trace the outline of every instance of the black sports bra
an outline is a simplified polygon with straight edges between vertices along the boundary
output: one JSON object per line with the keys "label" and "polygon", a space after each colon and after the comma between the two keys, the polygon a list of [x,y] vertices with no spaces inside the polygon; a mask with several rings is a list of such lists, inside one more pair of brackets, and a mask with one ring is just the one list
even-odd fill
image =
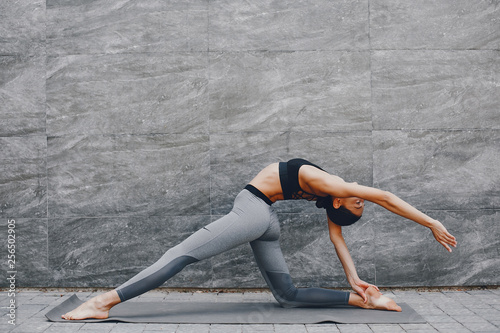
{"label": "black sports bra", "polygon": [[295,200],[304,199],[310,201],[315,201],[320,197],[305,191],[300,187],[298,175],[300,167],[304,165],[310,165],[315,167],[321,170],[324,170],[316,165],[306,160],[295,158],[297,159],[292,159],[287,162],[279,162],[279,171],[280,181],[283,193],[284,200]]}

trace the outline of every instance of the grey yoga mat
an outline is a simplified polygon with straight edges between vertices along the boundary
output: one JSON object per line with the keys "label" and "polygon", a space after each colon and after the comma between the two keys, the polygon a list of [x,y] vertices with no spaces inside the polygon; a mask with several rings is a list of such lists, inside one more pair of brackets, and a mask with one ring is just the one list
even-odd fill
{"label": "grey yoga mat", "polygon": [[248,303],[218,302],[128,302],[120,303],[112,308],[107,319],[66,320],[61,318],[62,314],[72,310],[84,302],[78,298],[75,294],[45,314],[50,321],[61,322],[92,322],[117,321],[135,323],[172,323],[213,324],[308,324],[325,322],[348,323],[423,323],[427,322],[409,306],[401,302],[402,312],[374,310],[367,310],[353,307],[315,308],[283,308],[272,302],[262,303],[246,302]]}

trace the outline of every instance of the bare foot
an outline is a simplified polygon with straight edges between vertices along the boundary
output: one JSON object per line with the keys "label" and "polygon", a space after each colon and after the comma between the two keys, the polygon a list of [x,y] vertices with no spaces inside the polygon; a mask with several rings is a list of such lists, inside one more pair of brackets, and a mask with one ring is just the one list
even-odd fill
{"label": "bare foot", "polygon": [[385,310],[396,311],[401,312],[402,311],[401,307],[397,305],[395,301],[383,295],[373,287],[368,287],[365,292],[367,296],[368,300],[366,304],[368,308]]}
{"label": "bare foot", "polygon": [[115,291],[111,291],[101,295],[96,296],[82,304],[75,309],[61,316],[63,319],[72,320],[78,320],[90,318],[103,319],[108,318],[109,310],[115,305],[120,302],[119,295]]}

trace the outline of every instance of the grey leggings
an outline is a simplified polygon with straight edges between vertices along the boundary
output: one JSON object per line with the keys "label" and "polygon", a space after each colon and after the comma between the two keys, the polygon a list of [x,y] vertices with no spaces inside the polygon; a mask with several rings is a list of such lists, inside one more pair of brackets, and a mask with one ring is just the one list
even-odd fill
{"label": "grey leggings", "polygon": [[122,302],[132,298],[157,287],[176,274],[189,264],[211,257],[245,243],[250,242],[256,261],[265,280],[277,301],[284,307],[323,307],[347,304],[349,297],[348,292],[317,288],[296,288],[293,284],[279,244],[280,228],[277,215],[269,205],[247,190],[243,190],[236,197],[232,211],[227,215],[199,230],[190,236],[178,245],[170,249],[157,261],[115,289]]}

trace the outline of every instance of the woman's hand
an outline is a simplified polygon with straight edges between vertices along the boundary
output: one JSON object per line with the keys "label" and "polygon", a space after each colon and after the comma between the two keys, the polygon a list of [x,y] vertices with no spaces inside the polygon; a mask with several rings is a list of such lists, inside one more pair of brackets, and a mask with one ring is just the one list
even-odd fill
{"label": "woman's hand", "polygon": [[456,248],[457,242],[454,236],[449,233],[442,223],[436,220],[435,219],[433,223],[430,227],[431,230],[436,240],[442,245],[450,252],[452,252],[450,245]]}
{"label": "woman's hand", "polygon": [[353,290],[363,298],[365,304],[367,301],[367,297],[365,293],[365,290],[370,287],[374,287],[378,292],[379,290],[380,289],[376,286],[359,279],[355,279],[355,280],[350,281],[351,286]]}

